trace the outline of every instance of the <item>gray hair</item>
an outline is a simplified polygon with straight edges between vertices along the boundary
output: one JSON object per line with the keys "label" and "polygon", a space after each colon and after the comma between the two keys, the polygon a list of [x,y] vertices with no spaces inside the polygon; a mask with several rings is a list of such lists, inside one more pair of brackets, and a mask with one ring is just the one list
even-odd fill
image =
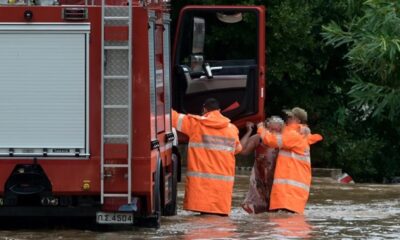
{"label": "gray hair", "polygon": [[283,119],[278,116],[272,116],[268,118],[266,122],[268,124],[276,123],[282,125],[284,125],[284,123]]}

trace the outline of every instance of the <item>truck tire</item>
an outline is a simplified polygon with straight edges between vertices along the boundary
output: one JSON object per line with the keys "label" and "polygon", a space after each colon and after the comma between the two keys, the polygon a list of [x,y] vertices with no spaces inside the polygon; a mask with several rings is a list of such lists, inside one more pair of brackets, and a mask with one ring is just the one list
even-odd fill
{"label": "truck tire", "polygon": [[173,155],[171,163],[172,165],[172,187],[171,185],[172,197],[171,202],[166,205],[163,212],[163,216],[173,216],[177,214],[177,190],[178,166],[178,159]]}
{"label": "truck tire", "polygon": [[148,216],[143,219],[137,219],[138,221],[136,225],[142,227],[159,228],[161,224],[161,179],[162,181],[161,174],[162,168],[161,159],[157,159],[157,166],[155,174],[155,178],[153,192],[153,197],[154,211],[152,215]]}

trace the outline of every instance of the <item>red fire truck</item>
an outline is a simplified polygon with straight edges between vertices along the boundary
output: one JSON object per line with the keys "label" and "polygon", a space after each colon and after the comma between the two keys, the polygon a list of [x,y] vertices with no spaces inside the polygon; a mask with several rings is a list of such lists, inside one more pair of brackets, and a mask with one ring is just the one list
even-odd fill
{"label": "red fire truck", "polygon": [[[248,120],[263,119],[265,68],[265,15],[263,7],[238,6],[188,6],[182,10],[177,26],[174,48],[170,52],[170,28],[169,1],[103,0],[0,0],[0,217],[39,216],[91,217],[101,224],[133,224],[143,220],[155,226],[159,225],[161,215],[176,215],[177,183],[180,173],[180,161],[173,143],[175,138],[171,126],[171,104],[180,112],[198,113],[203,99],[213,96],[220,100],[224,113],[241,127]],[[248,50],[241,56],[236,53],[239,46]],[[238,36],[246,36],[246,42],[238,42]],[[214,35],[226,31],[226,36]]]}

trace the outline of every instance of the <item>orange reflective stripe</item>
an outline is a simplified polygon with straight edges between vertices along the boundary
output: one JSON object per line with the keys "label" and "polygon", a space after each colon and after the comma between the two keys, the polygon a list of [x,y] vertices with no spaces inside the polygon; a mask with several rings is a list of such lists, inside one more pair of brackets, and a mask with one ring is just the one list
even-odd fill
{"label": "orange reflective stripe", "polygon": [[179,131],[183,130],[182,129],[183,118],[186,116],[183,114],[179,114],[178,116],[178,120],[176,129]]}
{"label": "orange reflective stripe", "polygon": [[187,176],[192,177],[197,177],[204,178],[221,180],[226,181],[232,182],[234,181],[234,177],[232,176],[228,176],[216,174],[206,173],[192,171],[188,171],[186,174]]}
{"label": "orange reflective stripe", "polygon": [[235,148],[231,146],[222,145],[218,145],[207,143],[199,143],[189,142],[189,147],[194,148],[202,148],[210,150],[226,151],[230,152],[234,152],[235,150]]}
{"label": "orange reflective stripe", "polygon": [[310,164],[310,159],[309,155],[300,155],[293,152],[284,150],[280,150],[279,153],[279,155],[286,156],[284,157],[289,157],[294,159],[297,160]]}
{"label": "orange reflective stripe", "polygon": [[235,138],[232,138],[220,136],[204,135],[202,135],[202,141],[205,143],[215,144],[219,145],[232,146],[232,148],[235,144]]}
{"label": "orange reflective stripe", "polygon": [[284,184],[293,186],[301,188],[309,192],[310,188],[309,185],[290,179],[282,179],[276,178],[275,180],[274,178],[273,184]]}

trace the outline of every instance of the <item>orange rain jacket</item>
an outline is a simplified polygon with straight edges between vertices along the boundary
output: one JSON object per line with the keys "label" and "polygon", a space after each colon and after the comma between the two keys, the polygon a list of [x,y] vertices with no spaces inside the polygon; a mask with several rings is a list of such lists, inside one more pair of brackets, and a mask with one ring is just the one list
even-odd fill
{"label": "orange rain jacket", "polygon": [[271,147],[280,149],[278,154],[270,200],[270,210],[281,209],[287,209],[299,213],[303,213],[308,199],[311,183],[311,172],[310,149],[310,145],[322,139],[322,136],[318,134],[313,134],[305,136],[300,134],[298,130],[301,128],[301,124],[290,124],[284,128],[281,134],[271,133],[261,126],[257,131],[261,136],[263,143]]}
{"label": "orange rain jacket", "polygon": [[234,125],[230,123],[230,120],[222,115],[218,109],[207,113],[203,116],[179,114],[175,111],[172,112],[172,120],[173,126],[179,131],[189,136],[186,181],[184,204],[183,208],[187,210],[211,213],[224,214],[229,214],[231,209],[231,203],[235,171],[235,159],[234,155],[241,151],[241,147],[238,135],[238,130]]}

